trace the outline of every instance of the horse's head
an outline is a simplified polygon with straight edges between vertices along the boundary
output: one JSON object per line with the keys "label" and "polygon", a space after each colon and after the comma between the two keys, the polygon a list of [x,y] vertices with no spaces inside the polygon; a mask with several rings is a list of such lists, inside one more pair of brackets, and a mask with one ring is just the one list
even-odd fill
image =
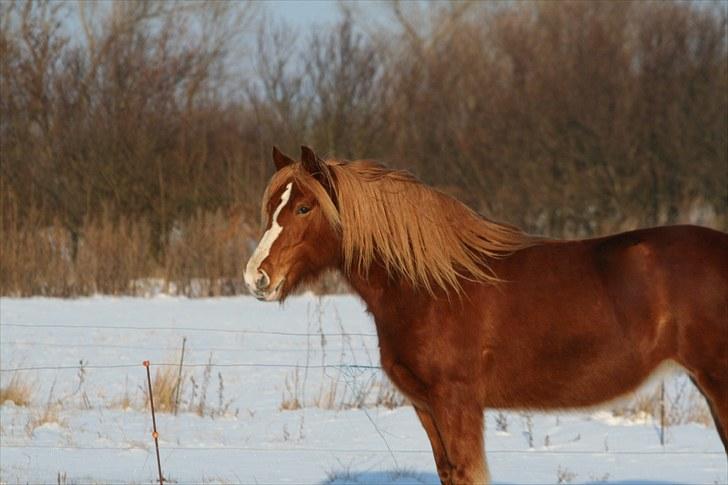
{"label": "horse's head", "polygon": [[318,158],[310,148],[302,147],[301,161],[297,162],[273,148],[273,160],[277,169],[264,194],[262,204],[262,218],[265,230],[256,249],[247,264],[244,277],[247,287],[256,298],[267,301],[283,300],[300,282],[316,277],[324,270],[337,265],[340,257],[340,238],[338,228],[338,214],[334,201],[333,179],[327,164]]}

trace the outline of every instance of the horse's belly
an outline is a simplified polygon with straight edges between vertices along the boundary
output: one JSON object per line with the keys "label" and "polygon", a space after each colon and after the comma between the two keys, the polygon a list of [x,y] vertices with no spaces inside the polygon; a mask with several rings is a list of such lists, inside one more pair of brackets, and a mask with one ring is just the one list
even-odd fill
{"label": "horse's belly", "polygon": [[625,349],[608,351],[597,344],[582,342],[564,351],[557,352],[537,348],[530,351],[506,354],[493,353],[483,375],[482,384],[485,407],[518,408],[563,408],[589,406],[613,399],[635,389],[646,379],[653,369],[645,364],[636,352]]}

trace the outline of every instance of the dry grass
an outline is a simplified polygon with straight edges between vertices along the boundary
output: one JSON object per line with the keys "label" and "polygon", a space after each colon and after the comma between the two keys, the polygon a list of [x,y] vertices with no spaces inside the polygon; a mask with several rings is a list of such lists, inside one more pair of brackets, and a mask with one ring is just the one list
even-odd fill
{"label": "dry grass", "polygon": [[[327,357],[332,352],[328,348],[329,342],[323,330],[324,323],[327,313],[324,302],[320,301],[308,309],[308,331],[318,329],[318,334],[312,340],[317,342],[319,347],[315,348],[309,345],[302,368],[297,368],[287,374],[285,378],[280,410],[295,410],[310,406],[330,410],[355,409],[376,406],[381,406],[391,409],[405,405],[407,401],[382,372],[378,371],[347,366],[355,352],[350,336],[346,332],[337,309],[333,306],[331,317],[341,333],[340,342],[341,348],[336,350],[339,368],[334,369],[325,367],[332,362]],[[314,355],[318,366],[322,366],[321,373],[315,376],[305,367],[314,361]],[[366,354],[368,363],[373,362],[366,345],[363,341],[361,350]]]}
{"label": "dry grass", "polygon": [[164,273],[166,281],[174,283],[178,292],[187,296],[214,296],[239,294],[247,291],[240,276],[244,264],[249,256],[250,241],[254,238],[255,231],[238,217],[231,217],[222,210],[207,212],[199,210],[191,217],[178,223],[170,238],[165,251]]}
{"label": "dry grass", "polygon": [[354,409],[380,406],[392,409],[406,405],[407,400],[392,384],[384,374],[376,373],[363,376],[355,376],[342,374],[343,370],[338,372],[335,376],[327,377],[321,384],[317,397],[310,402],[311,406],[331,410]]}
{"label": "dry grass", "polygon": [[0,239],[0,291],[5,295],[29,296],[34,295],[68,296],[74,284],[74,277],[69,264],[71,251],[70,236],[57,220],[49,224],[43,223],[41,213],[32,209],[28,210],[24,216],[20,215],[19,203],[14,197],[2,198],[3,219],[2,232]]}
{"label": "dry grass", "polygon": [[[152,383],[153,395],[155,411],[160,412],[174,412],[175,408],[175,400],[178,383],[178,371],[177,367],[168,366],[162,367],[156,370]],[[149,406],[148,390],[144,405]]]}
{"label": "dry grass", "polygon": [[[130,410],[142,408],[142,399],[140,399],[138,395],[131,396],[129,389],[129,378],[127,374],[125,381],[124,390],[122,395],[109,399],[109,408],[113,409]],[[143,389],[140,385],[137,389]],[[144,399],[146,399],[146,395],[145,393]]]}
{"label": "dry grass", "polygon": [[93,219],[87,219],[81,227],[76,245],[70,231],[57,220],[47,224],[39,212],[31,209],[21,216],[17,200],[6,196],[2,201],[3,211],[0,244],[0,294],[23,296],[41,295],[66,297],[98,293],[144,295],[150,290],[144,282],[151,278],[161,278],[163,291],[192,297],[241,294],[246,292],[240,273],[249,255],[250,243],[254,237],[254,230],[238,218],[232,218],[222,211],[198,211],[192,217],[178,222],[172,236],[162,245],[158,257],[153,253],[154,241],[153,229],[147,221],[122,217],[113,218],[108,211]]}
{"label": "dry grass", "polygon": [[133,398],[128,392],[126,392],[118,397],[111,400],[109,406],[112,409],[131,410],[136,409],[140,406],[137,405],[138,401]]}
{"label": "dry grass", "polygon": [[[218,372],[217,377],[216,395],[211,395],[211,385],[213,385],[213,357],[211,353],[200,377],[183,371],[180,378],[178,366],[166,366],[158,368],[155,372],[152,384],[155,411],[165,413],[187,412],[203,416],[213,417],[228,415],[233,401],[225,398],[225,385],[222,373]],[[137,400],[129,396],[127,391],[120,398],[115,401],[114,407],[138,409],[136,405]],[[149,406],[148,388],[144,386],[143,410],[148,410]],[[177,388],[178,384],[180,386],[179,393]],[[175,401],[179,395],[179,402]],[[237,415],[238,410],[233,414]]]}
{"label": "dry grass", "polygon": [[379,383],[375,405],[385,407],[389,409],[392,409],[406,405],[408,403],[406,398],[394,386],[388,379],[383,378]]}
{"label": "dry grass", "polygon": [[65,426],[65,422],[60,418],[60,412],[63,406],[63,401],[59,399],[54,398],[55,382],[54,382],[49,391],[47,400],[44,406],[38,410],[34,410],[31,414],[25,426],[28,436],[32,435],[35,429],[47,424],[57,424],[61,426]]}
{"label": "dry grass", "polygon": [[33,413],[26,424],[26,431],[28,435],[32,435],[35,429],[46,424],[53,424],[64,425],[65,423],[60,417],[60,411],[62,407],[59,402],[50,402],[40,410]]}
{"label": "dry grass", "polygon": [[297,368],[285,377],[283,395],[280,407],[280,409],[290,411],[299,409],[303,407],[299,398],[302,392],[301,386],[299,369]]}
{"label": "dry grass", "polygon": [[330,378],[321,383],[317,397],[312,402],[314,407],[331,410],[332,409],[345,409],[354,407],[351,402],[346,400],[344,396],[340,396],[340,392],[339,385],[341,380],[338,377],[334,379]]}
{"label": "dry grass", "polygon": [[22,378],[20,374],[14,373],[7,384],[0,387],[0,404],[10,401],[14,403],[17,406],[27,406],[31,403],[36,387],[34,383]]}
{"label": "dry grass", "polygon": [[84,224],[82,238],[79,243],[77,256],[72,268],[79,290],[84,293],[122,294],[135,293],[130,284],[137,279],[155,274],[155,264],[152,254],[152,228],[147,222],[133,220],[126,217],[120,217],[115,220],[105,210],[99,217]]}

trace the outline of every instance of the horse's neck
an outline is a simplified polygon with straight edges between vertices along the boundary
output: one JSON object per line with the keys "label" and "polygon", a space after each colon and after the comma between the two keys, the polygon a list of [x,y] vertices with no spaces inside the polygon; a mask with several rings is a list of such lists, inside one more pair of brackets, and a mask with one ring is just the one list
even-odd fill
{"label": "horse's neck", "polygon": [[408,284],[392,279],[383,268],[373,265],[368,272],[362,273],[354,271],[348,277],[349,283],[356,292],[365,302],[368,310],[374,317],[379,331],[381,325],[406,325],[410,322],[403,321],[403,314],[416,319],[419,312],[424,311],[426,306],[432,301],[424,289],[415,290]]}
{"label": "horse's neck", "polygon": [[388,295],[392,297],[391,293],[392,289],[390,288],[391,284],[388,284],[386,272],[378,268],[373,268],[366,272],[353,271],[348,275],[349,283],[356,292],[365,302],[369,311],[377,318],[381,311]]}

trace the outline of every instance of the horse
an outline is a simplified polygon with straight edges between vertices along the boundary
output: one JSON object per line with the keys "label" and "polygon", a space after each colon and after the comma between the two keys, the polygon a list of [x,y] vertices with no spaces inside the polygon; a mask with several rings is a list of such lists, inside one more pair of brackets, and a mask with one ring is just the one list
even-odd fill
{"label": "horse", "polygon": [[728,454],[728,233],[695,226],[664,226],[581,240],[557,240],[530,235],[513,226],[486,219],[457,200],[419,181],[408,172],[390,169],[372,160],[323,160],[305,145],[297,162],[273,147],[275,171],[264,192],[261,210],[262,236],[245,269],[244,280],[251,293],[262,301],[282,301],[301,284],[330,269],[340,270],[374,319],[379,341],[381,366],[395,386],[409,399],[429,439],[442,484],[487,483],[489,479],[484,447],[484,410],[488,408],[545,410],[590,407],[632,392],[667,360],[681,365],[708,401],[718,432]]}

